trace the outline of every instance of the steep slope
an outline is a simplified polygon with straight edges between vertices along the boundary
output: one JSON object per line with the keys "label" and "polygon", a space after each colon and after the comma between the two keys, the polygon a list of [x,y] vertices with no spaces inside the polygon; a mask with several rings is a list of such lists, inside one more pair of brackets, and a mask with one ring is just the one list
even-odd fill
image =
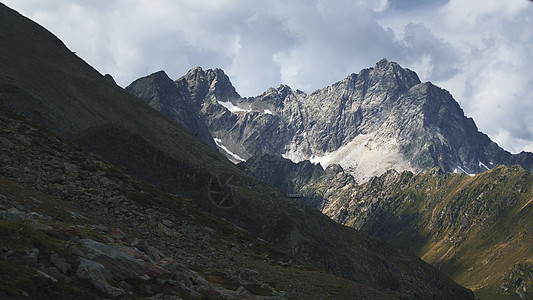
{"label": "steep slope", "polygon": [[415,176],[409,173],[401,174],[390,172],[355,189],[351,196],[331,203],[323,211],[337,221],[381,237],[404,249],[409,248],[426,261],[434,265],[462,284],[476,291],[479,296],[488,295],[519,295],[523,298],[531,298],[531,252],[533,248],[533,223],[531,203],[533,199],[533,175],[519,167],[498,167],[474,177],[452,174],[445,174],[439,169]]}
{"label": "steep slope", "polygon": [[128,87],[129,91],[148,103],[152,107],[168,116],[193,133],[200,139],[210,146],[215,147],[214,141],[206,125],[201,118],[196,109],[187,103],[174,83],[163,70],[149,76],[137,80]]}
{"label": "steep slope", "polygon": [[2,235],[0,242],[0,272],[1,276],[0,297],[4,299],[36,298],[41,299],[155,298],[160,299],[176,295],[188,299],[255,299],[259,295],[267,299],[353,297],[395,298],[394,294],[381,292],[359,283],[319,271],[274,248],[228,222],[214,217],[192,205],[190,200],[165,193],[126,174],[92,154],[18,115],[0,104],[0,124],[2,129],[0,139],[0,231]]}
{"label": "steep slope", "polygon": [[361,185],[355,186],[341,170],[332,173],[332,165],[325,172],[318,166],[303,163],[295,164],[290,161],[271,156],[250,159],[239,166],[260,178],[291,193],[305,195],[299,201],[314,206],[338,222],[353,227],[391,242],[399,248],[415,253],[460,283],[474,290],[481,299],[530,298],[533,279],[531,255],[533,248],[533,218],[530,210],[533,199],[533,174],[517,166],[509,167],[500,166],[474,177],[458,174],[445,173],[439,167],[418,175],[408,172],[399,173],[392,170]]}
{"label": "steep slope", "polygon": [[479,132],[473,120],[465,117],[464,112],[448,92],[430,83],[421,83],[416,73],[403,68],[396,63],[382,60],[373,67],[351,75],[345,79],[308,95],[284,85],[269,90],[257,97],[241,98],[235,91],[226,75],[220,70],[205,70],[195,68],[176,81],[176,85],[185,99],[189,99],[189,105],[196,108],[219,145],[234,162],[245,160],[252,156],[265,154],[282,155],[296,162],[308,159],[325,167],[331,164],[339,164],[354,176],[358,182],[364,182],[391,169],[400,171],[408,170],[417,172],[439,166],[445,171],[472,174],[483,172],[499,164],[520,164],[528,170],[533,170],[533,154],[524,152],[514,156],[499,147],[484,134]]}
{"label": "steep slope", "polygon": [[[2,5],[0,20],[0,37],[3,42],[0,48],[0,94],[2,103],[28,117],[67,137],[72,138],[91,127],[117,124],[142,137],[158,148],[194,165],[200,165],[207,163],[213,166],[229,165],[221,156],[210,150],[204,143],[194,146],[195,136],[160,113],[152,109],[140,99],[133,97],[99,73],[69,50],[64,44],[48,31]],[[204,152],[205,156],[191,154]]]}
{"label": "steep slope", "polygon": [[[0,36],[5,43],[0,44],[0,101],[20,113],[73,140],[134,175],[180,197],[157,193],[154,187],[129,178],[116,169],[97,163],[97,167],[89,166],[84,169],[85,176],[105,175],[103,194],[99,193],[100,184],[93,188],[75,180],[52,177],[49,168],[63,165],[67,170],[88,158],[88,154],[78,153],[70,161],[66,161],[71,146],[64,144],[49,150],[46,137],[59,138],[35,129],[34,125],[3,131],[2,145],[12,150],[2,166],[8,177],[27,185],[44,184],[45,192],[66,200],[88,202],[91,209],[110,221],[122,216],[129,220],[123,224],[144,235],[150,235],[155,226],[163,232],[170,233],[172,237],[161,240],[163,246],[172,248],[180,234],[168,229],[176,228],[197,233],[196,241],[200,247],[205,246],[199,241],[210,229],[199,230],[181,223],[175,225],[190,209],[186,206],[184,211],[181,199],[186,197],[206,211],[221,216],[288,253],[300,261],[401,297],[413,298],[440,295],[447,298],[472,297],[472,294],[415,257],[401,253],[382,241],[335,223],[317,211],[285,199],[279,191],[252,178],[239,170],[222,156],[181,127],[137,98],[119,88],[70,52],[59,40],[39,26],[0,4]],[[214,78],[224,79],[221,72],[216,71],[213,78],[208,78],[216,91],[212,96],[225,101],[237,94],[222,81],[213,81]],[[210,256],[210,248],[206,247],[192,256],[201,259]],[[191,99],[204,93],[205,89],[191,88]],[[191,218],[198,224],[203,224],[204,218],[195,214]],[[151,215],[151,206],[156,207],[165,214]],[[194,82],[201,83],[203,77],[190,77]],[[239,244],[233,252],[246,252]],[[26,138],[22,133],[29,134],[36,133],[37,137]],[[46,167],[45,161],[59,162]],[[8,116],[5,127],[11,124]],[[226,227],[217,222],[214,226]],[[145,214],[137,209],[142,206]]]}

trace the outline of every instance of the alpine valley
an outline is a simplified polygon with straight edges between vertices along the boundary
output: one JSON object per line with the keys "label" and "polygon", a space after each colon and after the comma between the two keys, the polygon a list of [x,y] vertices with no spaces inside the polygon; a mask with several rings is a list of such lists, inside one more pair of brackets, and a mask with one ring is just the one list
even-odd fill
{"label": "alpine valley", "polygon": [[[162,71],[136,80],[126,89],[200,137],[208,137],[205,143],[211,143],[210,135],[219,149],[243,170],[295,197],[297,201],[315,208],[339,223],[379,237],[404,251],[415,254],[461,284],[475,291],[477,296],[482,298],[531,297],[533,239],[533,222],[529,205],[533,200],[533,154],[526,152],[514,155],[504,150],[478,130],[473,120],[466,117],[459,105],[448,92],[428,82],[422,84],[415,72],[383,59],[372,68],[363,70],[325,88],[307,94],[284,85],[269,89],[258,97],[241,98],[222,69],[206,70],[196,67],[174,82]],[[202,127],[192,126],[199,119],[203,120]]]}
{"label": "alpine valley", "polygon": [[174,82],[162,71],[135,81],[126,90],[116,85],[111,76],[102,76],[44,28],[0,3],[0,299],[365,299],[424,299],[527,298],[532,296],[533,272],[532,250],[533,154],[511,155],[478,131],[472,119],[467,119],[449,93],[429,83],[421,83],[415,73],[387,60],[309,95],[284,85],[253,98],[241,98],[221,69],[206,70],[196,67]]}

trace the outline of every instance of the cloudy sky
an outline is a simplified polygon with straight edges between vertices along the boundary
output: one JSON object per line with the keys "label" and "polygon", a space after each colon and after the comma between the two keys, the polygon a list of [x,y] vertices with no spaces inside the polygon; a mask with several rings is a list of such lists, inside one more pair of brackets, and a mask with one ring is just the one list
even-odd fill
{"label": "cloudy sky", "polygon": [[1,0],[7,5],[52,31],[73,51],[102,73],[110,73],[123,88],[136,79],[159,70],[165,70],[171,78],[177,79],[196,66],[223,69],[242,96],[254,96],[281,83],[309,92],[327,86],[365,68],[371,67],[383,57],[416,71],[422,81],[430,81],[451,92],[469,117],[473,117],[480,130],[506,149],[514,153],[533,150],[533,2],[525,0],[289,0],[50,0]]}

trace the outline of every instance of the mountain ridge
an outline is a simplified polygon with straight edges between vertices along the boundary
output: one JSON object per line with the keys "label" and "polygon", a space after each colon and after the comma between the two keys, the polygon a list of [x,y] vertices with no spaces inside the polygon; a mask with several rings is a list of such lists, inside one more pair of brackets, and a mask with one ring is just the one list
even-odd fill
{"label": "mountain ridge", "polygon": [[[514,155],[502,149],[486,135],[480,132],[472,119],[465,116],[462,109],[449,92],[427,82],[422,83],[414,71],[402,68],[399,64],[383,59],[373,67],[353,73],[344,79],[308,95],[282,84],[277,88],[270,88],[259,96],[244,98],[239,96],[222,70],[203,70],[197,66],[175,82],[183,94],[192,94],[189,106],[193,102],[213,136],[229,158],[239,157],[241,161],[255,155],[269,154],[282,155],[296,162],[306,159],[321,163],[325,168],[329,164],[338,164],[354,175],[359,182],[364,182],[391,169],[419,172],[439,165],[447,172],[459,172],[469,174],[481,173],[499,164],[520,164],[528,170],[533,170],[533,154],[526,152]],[[225,93],[217,91],[218,80],[210,73],[216,73],[222,80]],[[136,81],[125,89],[131,91],[141,81]],[[198,94],[195,90],[202,90],[204,94]]]}

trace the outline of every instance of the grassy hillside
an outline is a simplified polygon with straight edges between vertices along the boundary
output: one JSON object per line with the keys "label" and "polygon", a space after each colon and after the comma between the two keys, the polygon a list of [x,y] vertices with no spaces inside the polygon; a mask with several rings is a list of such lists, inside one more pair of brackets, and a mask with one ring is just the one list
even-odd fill
{"label": "grassy hillside", "polygon": [[417,176],[409,172],[400,173],[390,171],[362,185],[353,185],[353,179],[338,167],[330,166],[325,170],[318,166],[303,162],[295,164],[286,159],[270,156],[252,158],[239,166],[255,176],[283,189],[288,193],[298,193],[304,195],[299,201],[313,206],[340,223],[379,237],[406,251],[413,253],[434,266],[461,284],[474,290],[482,299],[525,298],[531,297],[533,234],[532,206],[533,202],[533,174],[518,166],[510,167],[500,166],[474,177],[458,174],[445,173],[439,167]]}
{"label": "grassy hillside", "polygon": [[499,166],[492,170],[473,177],[456,174],[445,174],[437,169],[418,175],[390,172],[359,187],[348,197],[332,202],[324,211],[334,219],[363,231],[380,237],[403,249],[411,251],[453,278],[461,284],[474,290],[478,296],[490,298],[531,296],[531,268],[533,244],[533,174],[517,166],[511,167]]}

